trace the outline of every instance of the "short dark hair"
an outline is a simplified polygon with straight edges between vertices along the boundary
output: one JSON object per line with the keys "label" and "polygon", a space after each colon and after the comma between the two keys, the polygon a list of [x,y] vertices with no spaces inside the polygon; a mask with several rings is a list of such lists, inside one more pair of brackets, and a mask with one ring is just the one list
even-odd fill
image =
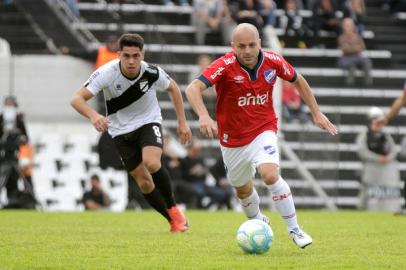
{"label": "short dark hair", "polygon": [[132,46],[137,47],[141,50],[143,50],[144,43],[144,39],[138,34],[134,33],[126,33],[122,35],[119,40],[119,46],[120,50],[122,50],[124,46]]}

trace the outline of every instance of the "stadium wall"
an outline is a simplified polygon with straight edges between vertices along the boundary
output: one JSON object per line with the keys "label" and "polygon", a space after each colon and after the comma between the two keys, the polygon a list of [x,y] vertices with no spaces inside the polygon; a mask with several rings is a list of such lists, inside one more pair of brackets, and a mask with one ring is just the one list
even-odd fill
{"label": "stadium wall", "polygon": [[9,61],[0,61],[0,78],[1,96],[11,93],[15,95],[19,101],[20,109],[26,116],[26,121],[45,122],[57,122],[62,121],[66,122],[79,121],[85,121],[69,106],[69,101],[71,94],[81,86],[87,79],[93,70],[93,65],[81,59],[70,56],[62,55],[20,55],[16,56],[12,56]]}

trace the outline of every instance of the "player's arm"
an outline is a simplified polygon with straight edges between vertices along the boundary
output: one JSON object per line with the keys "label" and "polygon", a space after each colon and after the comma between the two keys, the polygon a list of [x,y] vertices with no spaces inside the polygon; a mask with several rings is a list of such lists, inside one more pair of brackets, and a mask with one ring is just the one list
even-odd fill
{"label": "player's arm", "polygon": [[214,122],[209,115],[208,111],[203,101],[202,92],[207,89],[207,85],[200,80],[195,78],[189,85],[186,90],[186,94],[187,98],[193,109],[196,114],[198,115],[199,119],[200,132],[206,136],[210,138],[214,138],[218,133],[217,128]]}
{"label": "player's arm", "polygon": [[169,86],[167,90],[170,97],[175,108],[176,116],[177,114],[178,126],[178,135],[182,144],[185,144],[191,141],[192,135],[191,131],[188,125],[187,125],[185,113],[183,100],[181,92],[176,82],[172,79],[171,78]]}
{"label": "player's arm", "polygon": [[382,117],[381,117],[374,119],[372,125],[377,128],[380,128],[388,123],[390,119],[391,119],[397,115],[403,106],[406,106],[406,94],[405,92],[395,100],[392,104],[389,111]]}
{"label": "player's arm", "polygon": [[98,132],[105,132],[108,128],[108,119],[100,114],[95,110],[87,104],[87,101],[93,97],[93,93],[89,91],[86,87],[82,87],[73,93],[70,102],[71,106],[82,115],[90,119],[91,122]]}
{"label": "player's arm", "polygon": [[326,130],[328,132],[332,135],[336,135],[338,133],[336,127],[330,121],[320,110],[316,100],[307,81],[302,75],[297,73],[297,78],[293,83],[299,92],[302,98],[309,108],[310,110],[315,124],[322,129]]}

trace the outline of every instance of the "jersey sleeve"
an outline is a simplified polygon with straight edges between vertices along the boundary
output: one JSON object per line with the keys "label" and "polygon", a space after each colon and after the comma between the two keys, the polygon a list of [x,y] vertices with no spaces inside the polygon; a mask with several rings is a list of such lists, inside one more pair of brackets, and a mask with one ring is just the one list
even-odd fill
{"label": "jersey sleeve", "polygon": [[277,76],[284,80],[291,82],[294,82],[296,79],[297,78],[297,74],[295,70],[291,64],[285,60],[282,56],[275,54],[280,60],[275,62],[278,64],[277,72]]}
{"label": "jersey sleeve", "polygon": [[85,82],[84,87],[85,87],[94,95],[95,95],[101,91],[102,91],[105,86],[106,88],[106,72],[103,72],[103,66],[92,73],[88,80]]}
{"label": "jersey sleeve", "polygon": [[218,81],[222,79],[225,73],[225,71],[224,73],[226,67],[224,61],[220,58],[210,64],[203,72],[198,79],[205,83],[207,87],[211,87],[211,86],[216,84]]}
{"label": "jersey sleeve", "polygon": [[156,80],[155,85],[157,89],[158,90],[166,90],[169,86],[171,78],[170,77],[161,67],[157,67],[158,69],[159,76],[157,82]]}

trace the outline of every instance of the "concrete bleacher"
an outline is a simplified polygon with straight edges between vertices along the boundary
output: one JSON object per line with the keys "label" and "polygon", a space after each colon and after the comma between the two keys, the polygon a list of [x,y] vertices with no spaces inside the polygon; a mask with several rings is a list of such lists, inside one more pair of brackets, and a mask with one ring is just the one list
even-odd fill
{"label": "concrete bleacher", "polygon": [[13,53],[34,53],[38,54],[43,53],[50,53],[47,44],[47,40],[40,29],[37,26],[30,16],[27,16],[15,3],[11,3],[8,5],[0,5],[0,37],[6,39],[11,45],[11,49]]}
{"label": "concrete bleacher", "polygon": [[126,208],[127,202],[127,175],[125,171],[117,171],[110,168],[103,170],[99,168],[99,157],[97,153],[94,149],[98,141],[99,135],[88,123],[76,124],[69,124],[65,123],[57,124],[32,123],[27,126],[30,133],[31,140],[35,148],[33,179],[34,190],[37,198],[43,210],[48,211],[80,211],[84,209],[81,200],[84,192],[90,188],[90,176],[93,174],[98,174],[102,185],[112,200],[112,204],[110,208],[113,211],[122,211]]}

